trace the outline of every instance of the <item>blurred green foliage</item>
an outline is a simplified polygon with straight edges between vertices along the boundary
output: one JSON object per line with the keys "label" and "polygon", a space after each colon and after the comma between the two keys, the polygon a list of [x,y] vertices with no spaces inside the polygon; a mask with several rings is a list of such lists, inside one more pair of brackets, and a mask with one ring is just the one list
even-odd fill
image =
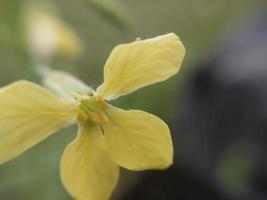
{"label": "blurred green foliage", "polygon": [[100,0],[84,0],[85,2],[101,16],[106,20],[110,22],[111,24],[120,29],[123,30],[128,31],[126,30],[130,29],[129,20],[126,10],[121,6],[121,4],[117,2],[119,1]]}
{"label": "blurred green foliage", "polygon": [[[75,75],[94,88],[102,82],[102,75],[104,63],[113,47],[118,44],[133,41],[136,37],[146,38],[170,32],[178,34],[188,50],[181,72],[175,77],[165,82],[148,87],[113,102],[112,103],[124,108],[128,107],[145,110],[155,114],[166,120],[171,120],[175,114],[174,109],[178,107],[183,98],[183,87],[188,79],[194,72],[194,65],[202,58],[208,56],[218,37],[223,35],[225,29],[229,23],[245,16],[262,5],[264,0],[156,0],[137,0],[108,0],[55,0],[63,18],[75,29],[84,45],[84,53],[78,58],[56,58],[49,64],[55,68],[64,70]],[[0,199],[14,200],[31,199],[45,200],[50,199],[64,200],[70,198],[66,193],[61,184],[58,169],[60,158],[65,146],[75,136],[76,126],[54,135],[47,140],[39,144],[17,159],[5,164],[0,167]],[[0,85],[3,86],[19,79],[27,79],[36,80],[26,51],[25,53],[21,19],[23,14],[21,11],[24,1],[14,0],[1,0],[0,5]]]}
{"label": "blurred green foliage", "polygon": [[251,180],[253,173],[253,167],[254,159],[251,152],[248,149],[244,148],[240,148],[240,146],[236,147],[233,147],[226,149],[222,156],[220,161],[218,163],[218,167],[215,173],[216,173],[216,177],[226,190],[230,192],[235,192],[248,191],[250,187],[249,188],[249,183]]}

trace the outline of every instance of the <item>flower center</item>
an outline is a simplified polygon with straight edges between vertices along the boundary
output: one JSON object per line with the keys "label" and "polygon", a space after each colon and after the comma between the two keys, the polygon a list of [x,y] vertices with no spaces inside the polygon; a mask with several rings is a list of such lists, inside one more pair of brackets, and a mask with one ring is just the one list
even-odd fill
{"label": "flower center", "polygon": [[108,104],[103,100],[99,97],[95,96],[97,97],[93,97],[86,99],[81,99],[80,101],[80,105],[79,107],[81,112],[79,116],[80,120],[81,120],[85,121],[90,120],[94,122],[99,125],[101,125],[105,122],[109,121],[109,119],[105,111],[108,107]]}

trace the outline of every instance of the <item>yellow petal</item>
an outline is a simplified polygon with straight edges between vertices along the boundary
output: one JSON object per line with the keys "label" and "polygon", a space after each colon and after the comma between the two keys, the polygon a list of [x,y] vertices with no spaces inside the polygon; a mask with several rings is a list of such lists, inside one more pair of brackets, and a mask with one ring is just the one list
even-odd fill
{"label": "yellow petal", "polygon": [[112,52],[105,65],[104,72],[104,82],[97,90],[97,94],[103,98],[109,100],[114,99],[120,96],[128,94],[142,87],[161,81],[165,80],[179,71],[185,53],[185,49],[178,37],[173,33],[164,35],[141,41],[137,41],[127,44],[118,45]]}
{"label": "yellow petal", "polygon": [[107,153],[104,139],[100,127],[90,124],[85,124],[81,126],[80,124],[78,137],[66,148],[61,162],[61,178],[64,185],[69,192],[75,199],[80,200],[108,200],[118,180],[119,174],[119,168],[109,157]]}
{"label": "yellow petal", "polygon": [[172,141],[168,126],[159,118],[151,114],[142,111],[134,110],[127,111],[117,108],[111,107],[107,110],[107,114],[111,121],[103,125],[106,142],[110,155],[114,162],[121,166],[131,170],[156,169],[164,169],[172,164],[173,154],[173,148]]}
{"label": "yellow petal", "polygon": [[70,106],[65,104],[52,95],[49,91],[35,84],[25,81],[19,81],[1,89],[0,92],[0,164],[14,158],[59,129],[68,126],[75,122],[75,116],[74,109]]}

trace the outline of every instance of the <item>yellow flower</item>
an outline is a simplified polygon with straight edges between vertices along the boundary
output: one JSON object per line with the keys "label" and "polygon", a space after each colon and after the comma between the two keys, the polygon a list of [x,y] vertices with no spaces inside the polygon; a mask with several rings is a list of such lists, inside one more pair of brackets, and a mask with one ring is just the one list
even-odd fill
{"label": "yellow flower", "polygon": [[[107,101],[130,93],[140,88],[166,79],[178,72],[185,53],[185,49],[176,34],[171,33],[150,39],[143,40],[117,46],[112,52],[105,65],[104,72],[104,83],[94,91],[75,78],[63,72],[47,72],[45,83],[60,94],[63,99],[56,97],[48,90],[28,81],[19,81],[0,89],[0,164],[11,160],[61,128],[77,123],[79,129],[77,138],[65,149],[61,162],[60,172],[63,184],[68,191],[76,200],[108,200],[119,178],[119,166],[132,170],[163,169],[171,165],[173,158],[173,146],[168,126],[159,118],[151,114],[137,110],[123,110],[109,105]],[[71,97],[65,98],[63,94],[70,93],[73,98],[70,102],[65,100]],[[66,83],[71,83],[70,89],[66,89]]]}
{"label": "yellow flower", "polygon": [[25,35],[27,44],[32,55],[39,59],[49,59],[54,56],[57,55],[70,57],[78,55],[81,51],[82,47],[81,43],[76,33],[69,25],[59,18],[55,12],[53,12],[51,6],[43,5],[36,4],[27,4],[24,12],[25,14]]}

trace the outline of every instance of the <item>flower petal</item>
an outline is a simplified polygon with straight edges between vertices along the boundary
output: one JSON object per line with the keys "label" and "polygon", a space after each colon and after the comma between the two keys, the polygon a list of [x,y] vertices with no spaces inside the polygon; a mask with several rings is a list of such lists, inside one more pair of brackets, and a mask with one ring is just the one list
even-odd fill
{"label": "flower petal", "polygon": [[104,139],[100,127],[90,124],[85,124],[81,126],[80,124],[78,137],[66,148],[61,162],[61,177],[64,185],[69,192],[75,199],[84,200],[108,200],[118,180],[119,174],[119,168],[109,157],[107,153]]}
{"label": "flower petal", "polygon": [[114,99],[120,96],[128,94],[142,87],[161,81],[165,80],[179,71],[185,53],[185,49],[178,37],[173,33],[164,35],[141,41],[136,41],[132,43],[119,45],[115,47],[105,65],[104,72],[104,82],[97,90],[97,94],[103,98],[109,100]]}
{"label": "flower petal", "polygon": [[18,81],[1,89],[0,92],[0,164],[14,158],[59,129],[68,126],[75,122],[76,118],[74,108],[65,104],[52,95],[49,91],[33,83],[25,81]]}
{"label": "flower petal", "polygon": [[134,110],[127,111],[117,108],[111,107],[106,111],[110,120],[111,121],[103,125],[105,136],[105,138],[109,153],[114,162],[121,166],[131,170],[156,169],[164,169],[172,164],[173,154],[173,148],[172,141],[168,126],[159,118],[151,114],[142,111]]}
{"label": "flower petal", "polygon": [[96,92],[95,91],[80,80],[72,75],[62,71],[58,70],[52,70],[46,67],[39,66],[39,70],[43,77],[43,85],[52,91],[60,98],[64,99],[65,100],[74,101],[74,93],[76,93],[86,95],[92,95]]}

